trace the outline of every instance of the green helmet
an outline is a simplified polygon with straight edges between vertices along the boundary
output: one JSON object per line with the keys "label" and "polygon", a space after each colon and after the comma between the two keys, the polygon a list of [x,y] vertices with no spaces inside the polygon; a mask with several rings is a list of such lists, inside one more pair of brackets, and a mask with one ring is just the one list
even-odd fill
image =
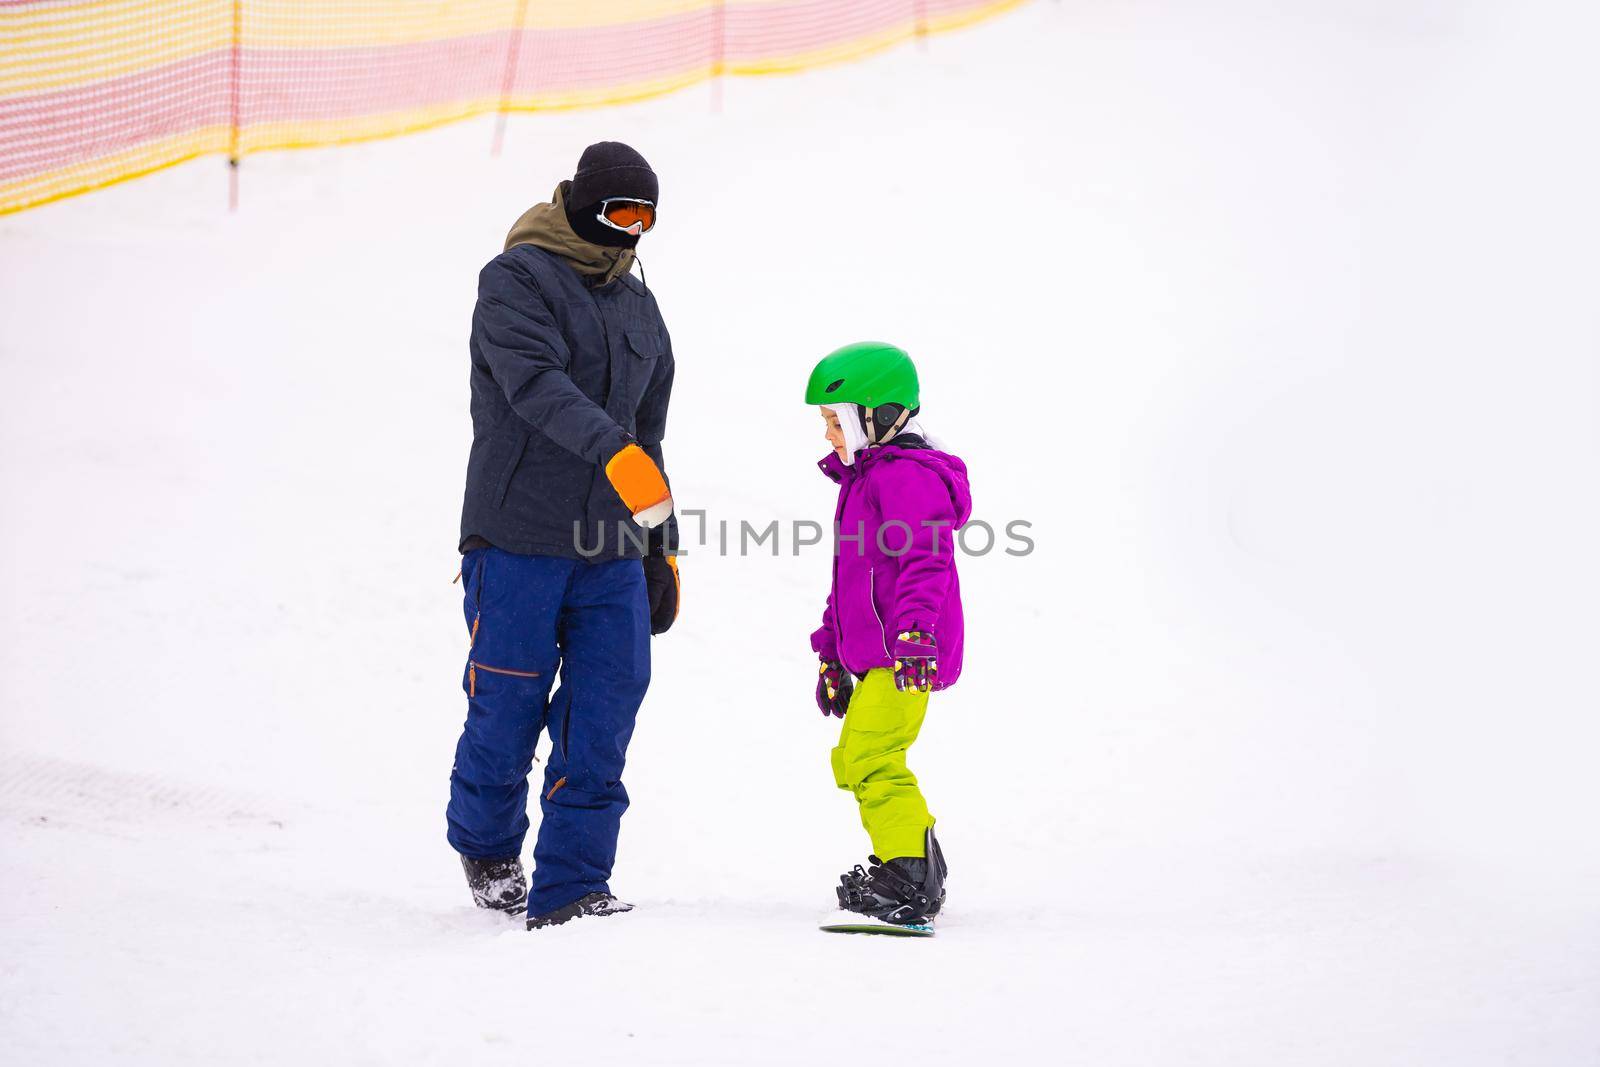
{"label": "green helmet", "polygon": [[821,360],[812,371],[806,389],[806,404],[811,405],[827,405],[832,402],[854,403],[866,409],[894,403],[912,411],[919,407],[919,384],[915,366],[907,353],[896,346],[881,342],[861,342],[839,348]]}

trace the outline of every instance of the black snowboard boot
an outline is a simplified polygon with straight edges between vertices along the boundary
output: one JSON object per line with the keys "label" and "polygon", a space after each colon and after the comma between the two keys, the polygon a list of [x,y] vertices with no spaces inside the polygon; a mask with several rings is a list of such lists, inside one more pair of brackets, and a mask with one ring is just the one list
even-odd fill
{"label": "black snowboard boot", "polygon": [[931,922],[939,912],[945,900],[944,882],[949,870],[933,831],[930,827],[925,836],[925,858],[899,858],[884,862],[873,856],[869,859],[870,865],[864,872],[860,866],[842,877],[837,892],[841,909],[864,915],[897,925],[921,925]]}
{"label": "black snowboard boot", "polygon": [[618,900],[609,894],[595,891],[570,904],[538,916],[529,916],[525,927],[529,930],[561,924],[576,918],[586,916],[605,916],[623,913],[633,910],[633,905]]}
{"label": "black snowboard boot", "polygon": [[516,914],[524,913],[527,899],[527,882],[518,857],[484,860],[474,859],[463,855],[460,859],[476,905],[481,908]]}

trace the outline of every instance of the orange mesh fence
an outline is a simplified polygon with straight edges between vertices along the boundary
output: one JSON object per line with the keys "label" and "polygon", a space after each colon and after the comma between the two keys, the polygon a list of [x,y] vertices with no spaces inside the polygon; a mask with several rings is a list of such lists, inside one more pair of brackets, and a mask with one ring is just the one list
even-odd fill
{"label": "orange mesh fence", "polygon": [[0,215],[150,172],[205,153],[224,153],[235,160],[252,151],[339,143],[400,134],[483,113],[579,107],[624,102],[670,91],[716,75],[794,71],[856,57],[914,36],[949,29],[1017,5],[1015,0],[453,0],[0,0]]}

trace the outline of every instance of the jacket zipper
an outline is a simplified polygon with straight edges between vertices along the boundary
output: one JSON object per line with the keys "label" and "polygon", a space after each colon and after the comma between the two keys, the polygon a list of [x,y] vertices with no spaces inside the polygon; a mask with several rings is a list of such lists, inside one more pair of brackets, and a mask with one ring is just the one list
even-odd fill
{"label": "jacket zipper", "polygon": [[880,642],[886,659],[892,659],[887,644],[886,633],[882,619],[877,610],[875,595],[875,568],[869,568],[869,602],[875,619],[877,623]]}
{"label": "jacket zipper", "polygon": [[[843,649],[845,643],[842,604],[842,599],[837,596],[839,590],[840,546],[835,542],[832,564],[832,575],[831,592],[835,594],[834,611],[834,636],[842,663]],[[835,532],[839,530],[847,503],[849,489],[845,488],[837,505],[834,522]]]}

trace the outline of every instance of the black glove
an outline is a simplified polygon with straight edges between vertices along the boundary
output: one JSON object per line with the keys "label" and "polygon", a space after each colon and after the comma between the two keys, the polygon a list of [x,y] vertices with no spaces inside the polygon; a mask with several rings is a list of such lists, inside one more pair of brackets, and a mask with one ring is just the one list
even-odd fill
{"label": "black glove", "polygon": [[657,635],[664,633],[672,626],[677,616],[679,601],[679,579],[675,556],[646,555],[643,562],[649,601],[651,633]]}
{"label": "black glove", "polygon": [[850,702],[854,684],[853,678],[838,661],[823,659],[820,664],[816,693],[816,703],[823,714],[843,718]]}

